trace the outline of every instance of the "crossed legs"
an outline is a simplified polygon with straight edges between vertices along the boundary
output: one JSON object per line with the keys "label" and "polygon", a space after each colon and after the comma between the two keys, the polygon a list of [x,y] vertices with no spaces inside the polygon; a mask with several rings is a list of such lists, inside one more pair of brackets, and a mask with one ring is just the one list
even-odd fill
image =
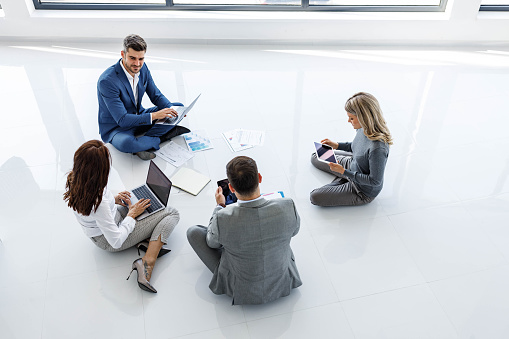
{"label": "crossed legs", "polygon": [[[152,149],[158,150],[161,141],[160,137],[169,132],[174,126],[172,125],[153,125],[149,126],[144,126],[130,129],[130,130],[119,132],[111,139],[111,144],[120,151],[126,153],[134,153],[151,150]],[[146,133],[141,136],[135,136],[137,135],[146,131]]]}
{"label": "crossed legs", "polygon": [[[167,208],[136,222],[135,228],[126,239],[120,248],[114,249],[107,241],[103,235],[91,239],[101,249],[111,252],[118,252],[130,248],[143,241],[149,238],[149,243],[147,251],[142,259],[144,265],[148,273],[147,280],[149,280],[159,252],[163,245],[167,243],[169,235],[170,235],[179,221],[180,217],[178,211],[172,207]],[[118,223],[127,215],[127,208],[121,206],[117,206],[117,213],[114,220]]]}
{"label": "crossed legs", "polygon": [[[370,202],[375,198],[368,197],[361,193],[350,180],[338,173],[331,171],[328,164],[317,159],[314,152],[311,157],[311,163],[317,168],[325,172],[332,174],[336,176],[331,183],[313,190],[310,194],[310,199],[312,204],[320,206],[349,206],[362,205]],[[344,152],[335,152],[338,163],[346,169],[350,167],[352,157]]]}

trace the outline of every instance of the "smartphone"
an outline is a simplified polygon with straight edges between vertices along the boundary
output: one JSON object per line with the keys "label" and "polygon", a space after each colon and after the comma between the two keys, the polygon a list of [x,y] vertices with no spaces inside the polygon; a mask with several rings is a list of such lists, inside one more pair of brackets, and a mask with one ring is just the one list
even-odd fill
{"label": "smartphone", "polygon": [[328,162],[337,163],[336,157],[335,157],[333,148],[332,147],[328,145],[315,142],[314,141],[315,149],[315,153],[317,157],[318,160],[324,162]]}
{"label": "smartphone", "polygon": [[222,188],[223,195],[225,196],[225,205],[228,205],[237,202],[237,198],[235,194],[232,192],[230,190],[228,185],[229,183],[228,179],[224,179],[217,182],[218,186]]}

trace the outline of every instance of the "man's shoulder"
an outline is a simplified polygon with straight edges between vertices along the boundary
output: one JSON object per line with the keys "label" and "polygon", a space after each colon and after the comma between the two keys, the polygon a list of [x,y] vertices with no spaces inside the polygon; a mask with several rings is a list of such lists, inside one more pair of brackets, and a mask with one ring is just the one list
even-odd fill
{"label": "man's shoulder", "polygon": [[150,72],[150,71],[146,63],[144,63],[139,73],[140,79],[145,79]]}
{"label": "man's shoulder", "polygon": [[247,211],[255,209],[277,209],[283,212],[286,210],[294,210],[295,206],[293,200],[290,198],[279,198],[277,199],[265,199],[257,201],[246,203],[241,204],[237,203],[219,211],[221,215],[237,216],[237,217],[241,215],[243,211]]}
{"label": "man's shoulder", "polygon": [[279,198],[275,199],[267,200],[268,202],[268,206],[282,206],[280,207],[287,206],[294,206],[294,203],[292,199],[290,198]]}
{"label": "man's shoulder", "polygon": [[116,79],[118,79],[116,70],[115,69],[115,65],[111,65],[113,66],[108,67],[100,76],[98,80],[98,85],[105,81],[109,82],[116,81]]}
{"label": "man's shoulder", "polygon": [[140,72],[145,71],[143,72],[148,72],[149,70],[148,66],[146,62],[144,62],[142,67],[140,71]]}
{"label": "man's shoulder", "polygon": [[103,72],[99,78],[105,78],[114,75],[116,75],[117,72],[116,68],[118,64],[119,63],[117,63],[110,66]]}
{"label": "man's shoulder", "polygon": [[237,204],[228,206],[218,211],[216,217],[217,227],[221,236],[224,241],[240,235],[244,236],[247,229],[276,229],[280,230],[282,236],[291,236],[285,231],[294,230],[299,226],[298,221],[298,216],[292,199],[274,199],[262,201],[262,204],[249,207],[245,204],[240,206]]}

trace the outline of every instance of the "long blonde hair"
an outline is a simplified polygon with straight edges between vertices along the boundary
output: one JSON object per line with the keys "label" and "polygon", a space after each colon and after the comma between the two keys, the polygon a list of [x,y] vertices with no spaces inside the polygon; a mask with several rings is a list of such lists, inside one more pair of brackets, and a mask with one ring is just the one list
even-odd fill
{"label": "long blonde hair", "polygon": [[358,119],[364,133],[368,139],[376,141],[381,141],[389,145],[393,145],[393,140],[384,118],[379,104],[376,98],[371,94],[363,92],[355,93],[351,98],[349,98],[345,104],[345,108],[346,112],[355,115]]}

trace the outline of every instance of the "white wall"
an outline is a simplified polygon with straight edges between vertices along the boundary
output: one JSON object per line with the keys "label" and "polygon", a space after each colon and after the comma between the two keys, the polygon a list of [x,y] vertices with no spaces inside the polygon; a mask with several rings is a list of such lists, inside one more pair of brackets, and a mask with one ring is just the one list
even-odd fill
{"label": "white wall", "polygon": [[134,32],[152,40],[160,40],[165,42],[188,43],[295,43],[359,45],[370,44],[462,45],[479,44],[509,44],[509,13],[499,13],[478,12],[481,0],[449,0],[445,13],[352,13],[226,12],[163,11],[36,11],[31,0],[0,0],[6,17],[0,18],[0,40],[78,40],[88,41],[100,38],[106,41],[122,39],[126,34]]}

